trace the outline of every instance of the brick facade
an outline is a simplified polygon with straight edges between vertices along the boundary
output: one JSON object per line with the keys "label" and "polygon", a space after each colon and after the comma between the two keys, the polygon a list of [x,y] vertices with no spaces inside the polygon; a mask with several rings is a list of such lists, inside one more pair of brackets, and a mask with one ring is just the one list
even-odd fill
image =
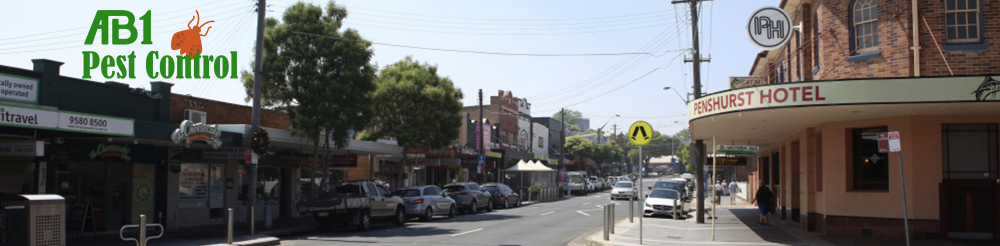
{"label": "brick facade", "polygon": [[[207,124],[250,124],[252,116],[252,109],[251,107],[184,95],[172,94],[170,104],[170,114],[169,118],[171,123],[179,123],[184,120],[184,113],[185,109],[192,109],[207,112]],[[262,109],[261,120],[261,126],[282,129],[290,129],[290,125],[288,117],[285,113]]]}
{"label": "brick facade", "polygon": [[[793,25],[801,23],[801,31],[792,33],[791,40],[783,47],[768,52],[766,56],[759,56],[757,63],[765,65],[751,70],[751,76],[765,76],[770,83],[776,74],[784,64],[784,82],[870,78],[914,77],[911,0],[878,0],[878,30],[878,55],[867,59],[853,60],[866,53],[857,53],[852,45],[851,6],[854,0],[826,0],[798,1],[783,1],[782,6],[791,17]],[[1000,36],[1000,1],[981,1],[981,42],[956,44],[948,42],[945,24],[945,0],[920,0],[918,25],[920,52],[920,77],[951,76],[942,57],[943,53],[955,75],[982,75],[994,73],[1000,68],[1000,47],[990,44]],[[818,47],[812,41],[814,28],[818,35]],[[928,30],[929,26],[940,47],[940,51]],[[817,53],[812,48],[819,48]],[[812,58],[818,53],[817,59]]]}

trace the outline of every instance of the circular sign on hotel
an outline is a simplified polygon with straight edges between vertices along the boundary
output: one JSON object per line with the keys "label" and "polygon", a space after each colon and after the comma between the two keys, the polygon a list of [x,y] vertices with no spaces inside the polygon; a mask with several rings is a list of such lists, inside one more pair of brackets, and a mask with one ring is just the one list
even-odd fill
{"label": "circular sign on hotel", "polygon": [[764,7],[754,12],[748,21],[746,28],[748,36],[753,43],[760,48],[766,50],[771,50],[776,49],[787,43],[790,39],[792,30],[791,21],[787,13],[780,8],[772,7]]}

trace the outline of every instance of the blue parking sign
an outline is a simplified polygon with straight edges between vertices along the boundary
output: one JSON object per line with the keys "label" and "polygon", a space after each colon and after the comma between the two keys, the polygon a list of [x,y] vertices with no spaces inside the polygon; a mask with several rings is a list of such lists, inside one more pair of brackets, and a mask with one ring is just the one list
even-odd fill
{"label": "blue parking sign", "polygon": [[479,155],[478,158],[478,162],[479,166],[485,166],[485,155]]}

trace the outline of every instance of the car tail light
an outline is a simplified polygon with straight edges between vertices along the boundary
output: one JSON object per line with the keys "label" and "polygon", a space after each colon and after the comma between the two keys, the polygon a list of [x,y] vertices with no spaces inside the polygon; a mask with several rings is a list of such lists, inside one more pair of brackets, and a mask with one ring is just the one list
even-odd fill
{"label": "car tail light", "polygon": [[462,195],[467,195],[470,193],[468,192],[460,192],[457,194]]}
{"label": "car tail light", "polygon": [[424,200],[423,198],[418,198],[420,199],[416,199],[412,201],[412,204],[421,204],[425,201]]}
{"label": "car tail light", "polygon": [[502,194],[498,194],[497,196],[498,198],[502,198]]}

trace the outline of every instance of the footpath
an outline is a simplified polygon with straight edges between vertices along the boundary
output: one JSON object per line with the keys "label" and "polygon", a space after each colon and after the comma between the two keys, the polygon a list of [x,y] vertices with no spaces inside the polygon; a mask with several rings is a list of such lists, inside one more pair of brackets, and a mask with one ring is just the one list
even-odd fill
{"label": "footpath", "polygon": [[[286,218],[273,221],[271,229],[264,228],[264,224],[261,220],[257,222],[255,235],[250,237],[246,223],[235,223],[233,244],[227,244],[227,236],[226,225],[219,225],[174,229],[168,229],[164,232],[163,237],[149,240],[147,245],[156,246],[225,245],[262,246],[280,245],[280,241],[278,237],[314,231],[316,227],[312,217],[301,217],[297,218]],[[113,232],[94,233],[85,233],[81,235],[74,233],[68,233],[67,246],[136,246],[135,241],[122,241],[117,230]],[[125,237],[134,237],[138,235],[138,230],[126,230]],[[150,228],[147,232],[147,236],[154,236],[160,233],[157,229]]]}
{"label": "footpath", "polygon": [[[615,234],[609,235],[609,240],[603,240],[603,227],[577,238],[568,244],[575,246],[607,245],[626,246],[649,245],[807,245],[824,246],[828,245],[877,246],[906,245],[906,240],[839,237],[832,237],[813,232],[804,231],[797,224],[782,221],[776,216],[770,215],[770,225],[758,225],[759,215],[756,207],[738,198],[735,205],[730,205],[728,196],[725,196],[722,205],[715,205],[715,228],[713,232],[711,204],[706,202],[705,224],[696,224],[694,208],[696,203],[690,202],[685,205],[690,214],[680,221],[667,217],[644,217],[642,225],[642,241],[640,245],[640,233],[639,218],[641,214],[638,210],[631,224],[628,219],[628,214],[616,214]],[[987,245],[997,242],[934,240],[912,240],[911,245]]]}

